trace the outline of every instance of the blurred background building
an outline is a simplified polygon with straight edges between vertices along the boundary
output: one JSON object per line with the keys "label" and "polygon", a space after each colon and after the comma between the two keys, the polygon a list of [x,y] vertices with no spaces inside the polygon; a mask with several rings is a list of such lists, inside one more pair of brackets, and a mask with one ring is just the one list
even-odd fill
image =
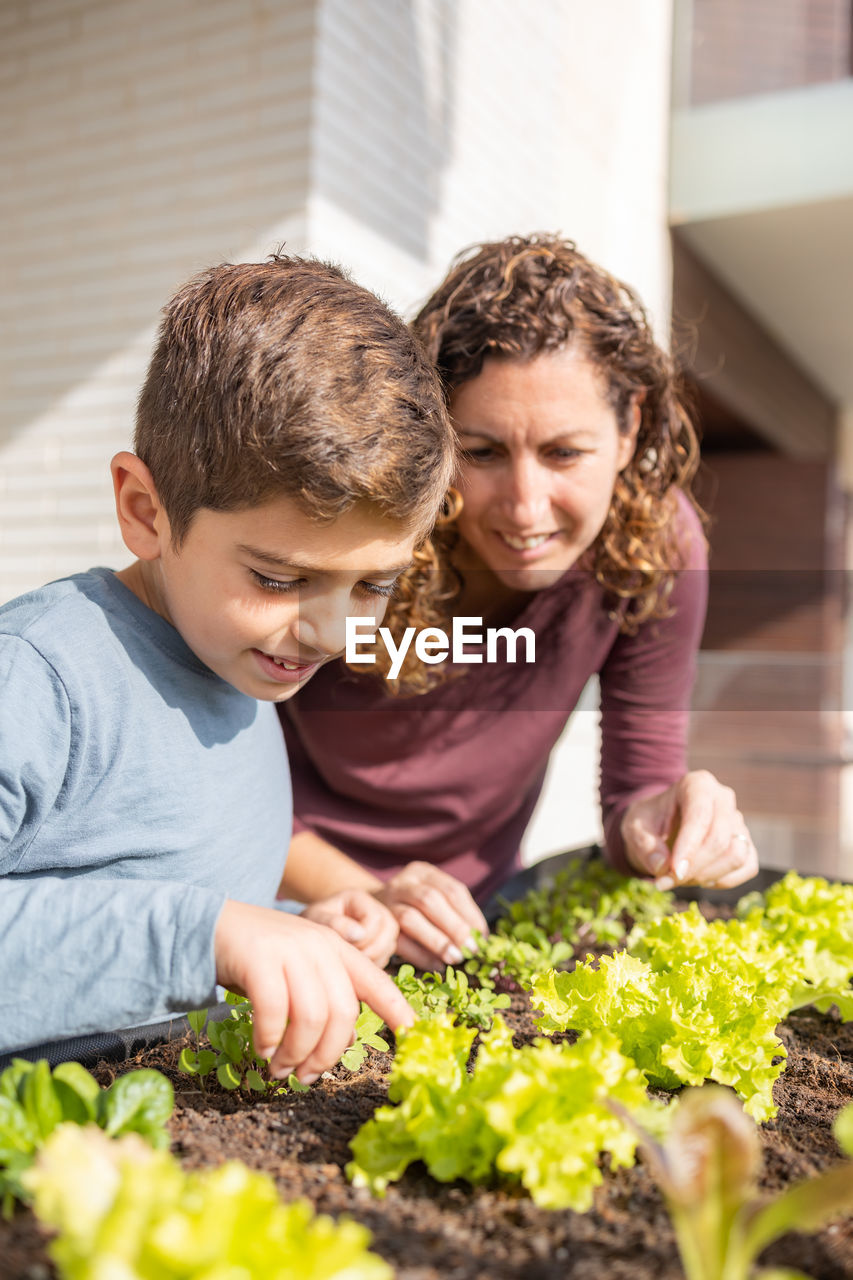
{"label": "blurred background building", "polygon": [[[672,340],[691,380],[707,443],[702,497],[714,516],[711,610],[696,695],[693,758],[736,786],[765,863],[853,876],[853,826],[846,761],[850,674],[845,571],[849,559],[846,489],[853,481],[853,246],[853,93],[849,0],[491,0],[0,0],[0,108],[4,122],[0,198],[0,600],[95,562],[118,567],[129,560],[115,529],[107,462],[129,443],[135,402],[162,303],[190,273],[215,261],[260,259],[278,245],[335,259],[410,316],[463,245],[513,232],[558,230],[639,290],[662,341]],[[529,859],[597,836],[595,690],[590,689],[553,761],[545,796],[528,835]]]}

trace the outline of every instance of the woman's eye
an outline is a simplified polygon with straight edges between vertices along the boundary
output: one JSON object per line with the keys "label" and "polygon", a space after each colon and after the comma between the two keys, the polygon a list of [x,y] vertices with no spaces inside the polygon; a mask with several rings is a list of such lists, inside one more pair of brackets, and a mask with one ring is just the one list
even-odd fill
{"label": "woman's eye", "polygon": [[565,448],[555,448],[550,451],[549,457],[556,462],[571,462],[576,460],[582,455],[580,450]]}
{"label": "woman's eye", "polygon": [[463,460],[475,463],[482,463],[491,461],[497,456],[497,452],[492,446],[484,446],[477,448],[471,448],[463,450]]}
{"label": "woman's eye", "polygon": [[295,590],[304,583],[304,579],[283,580],[270,578],[254,570],[250,570],[251,575],[257,584],[264,590],[277,593],[284,593]]}

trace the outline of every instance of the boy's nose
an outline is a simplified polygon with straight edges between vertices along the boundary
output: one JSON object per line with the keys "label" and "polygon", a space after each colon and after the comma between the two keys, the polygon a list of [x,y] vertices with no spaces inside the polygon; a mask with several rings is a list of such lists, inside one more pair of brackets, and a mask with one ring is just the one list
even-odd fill
{"label": "boy's nose", "polygon": [[293,630],[300,647],[312,650],[324,658],[333,657],[344,652],[346,644],[346,616],[362,612],[355,608],[349,592],[344,592],[340,597],[336,594],[324,599],[311,601],[300,608],[296,624]]}

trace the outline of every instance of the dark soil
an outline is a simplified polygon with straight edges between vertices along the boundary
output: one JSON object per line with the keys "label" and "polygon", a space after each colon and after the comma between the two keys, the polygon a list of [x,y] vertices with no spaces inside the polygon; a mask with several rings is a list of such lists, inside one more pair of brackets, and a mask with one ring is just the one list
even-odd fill
{"label": "dark soil", "polygon": [[[118,1067],[102,1065],[96,1072],[104,1085],[119,1071],[150,1065],[167,1073],[176,1087],[176,1108],[171,1123],[173,1150],[187,1168],[214,1166],[227,1158],[238,1158],[273,1175],[284,1198],[306,1196],[320,1212],[351,1215],[371,1228],[374,1249],[391,1263],[399,1280],[679,1280],[682,1274],[668,1218],[656,1187],[643,1165],[607,1176],[588,1214],[540,1209],[520,1192],[435,1182],[418,1164],[381,1201],[349,1186],[343,1173],[351,1137],[386,1097],[390,1055],[376,1052],[355,1076],[340,1067],[306,1092],[256,1100],[224,1092],[214,1082],[203,1095],[193,1081],[175,1071],[181,1041],[151,1050]],[[767,1193],[821,1171],[840,1158],[830,1127],[838,1109],[853,1098],[853,1026],[809,1010],[791,1016],[780,1030],[788,1052],[788,1063],[775,1088],[779,1116],[761,1129],[765,1160],[760,1185]],[[767,1250],[761,1262],[800,1269],[817,1280],[853,1280],[853,1218],[841,1220],[813,1236],[789,1235]],[[0,1280],[47,1280],[54,1275],[32,1215],[20,1210],[11,1223],[0,1220]],[[533,1038],[535,1024],[520,998],[506,1016],[521,1040]]]}

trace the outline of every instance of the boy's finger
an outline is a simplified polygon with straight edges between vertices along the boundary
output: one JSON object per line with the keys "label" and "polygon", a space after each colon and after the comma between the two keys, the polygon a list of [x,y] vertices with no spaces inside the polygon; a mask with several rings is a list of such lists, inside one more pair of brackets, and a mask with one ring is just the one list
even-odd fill
{"label": "boy's finger", "polygon": [[379,1015],[392,1031],[412,1025],[415,1019],[413,1010],[390,977],[363,954],[350,947],[342,947],[344,964],[358,999],[365,1002],[375,1013]]}
{"label": "boy's finger", "polygon": [[297,1063],[295,1073],[300,1081],[307,1084],[313,1083],[322,1073],[335,1065],[348,1047],[352,1044],[355,1022],[359,1012],[359,1005],[345,971],[340,965],[341,986],[337,991],[330,992],[327,1020],[320,1037],[305,1060]]}
{"label": "boy's finger", "polygon": [[271,966],[246,980],[245,996],[252,1002],[253,1039],[256,1051],[262,1058],[273,1059],[284,1034],[288,1018],[289,1006],[288,989],[282,973]]}
{"label": "boy's finger", "polygon": [[297,981],[291,982],[290,999],[290,1016],[286,1030],[270,1067],[271,1073],[278,1078],[285,1076],[297,1066],[310,1058],[323,1034],[329,1017],[329,1000],[333,978],[324,974],[322,980],[311,962],[299,966]]}

